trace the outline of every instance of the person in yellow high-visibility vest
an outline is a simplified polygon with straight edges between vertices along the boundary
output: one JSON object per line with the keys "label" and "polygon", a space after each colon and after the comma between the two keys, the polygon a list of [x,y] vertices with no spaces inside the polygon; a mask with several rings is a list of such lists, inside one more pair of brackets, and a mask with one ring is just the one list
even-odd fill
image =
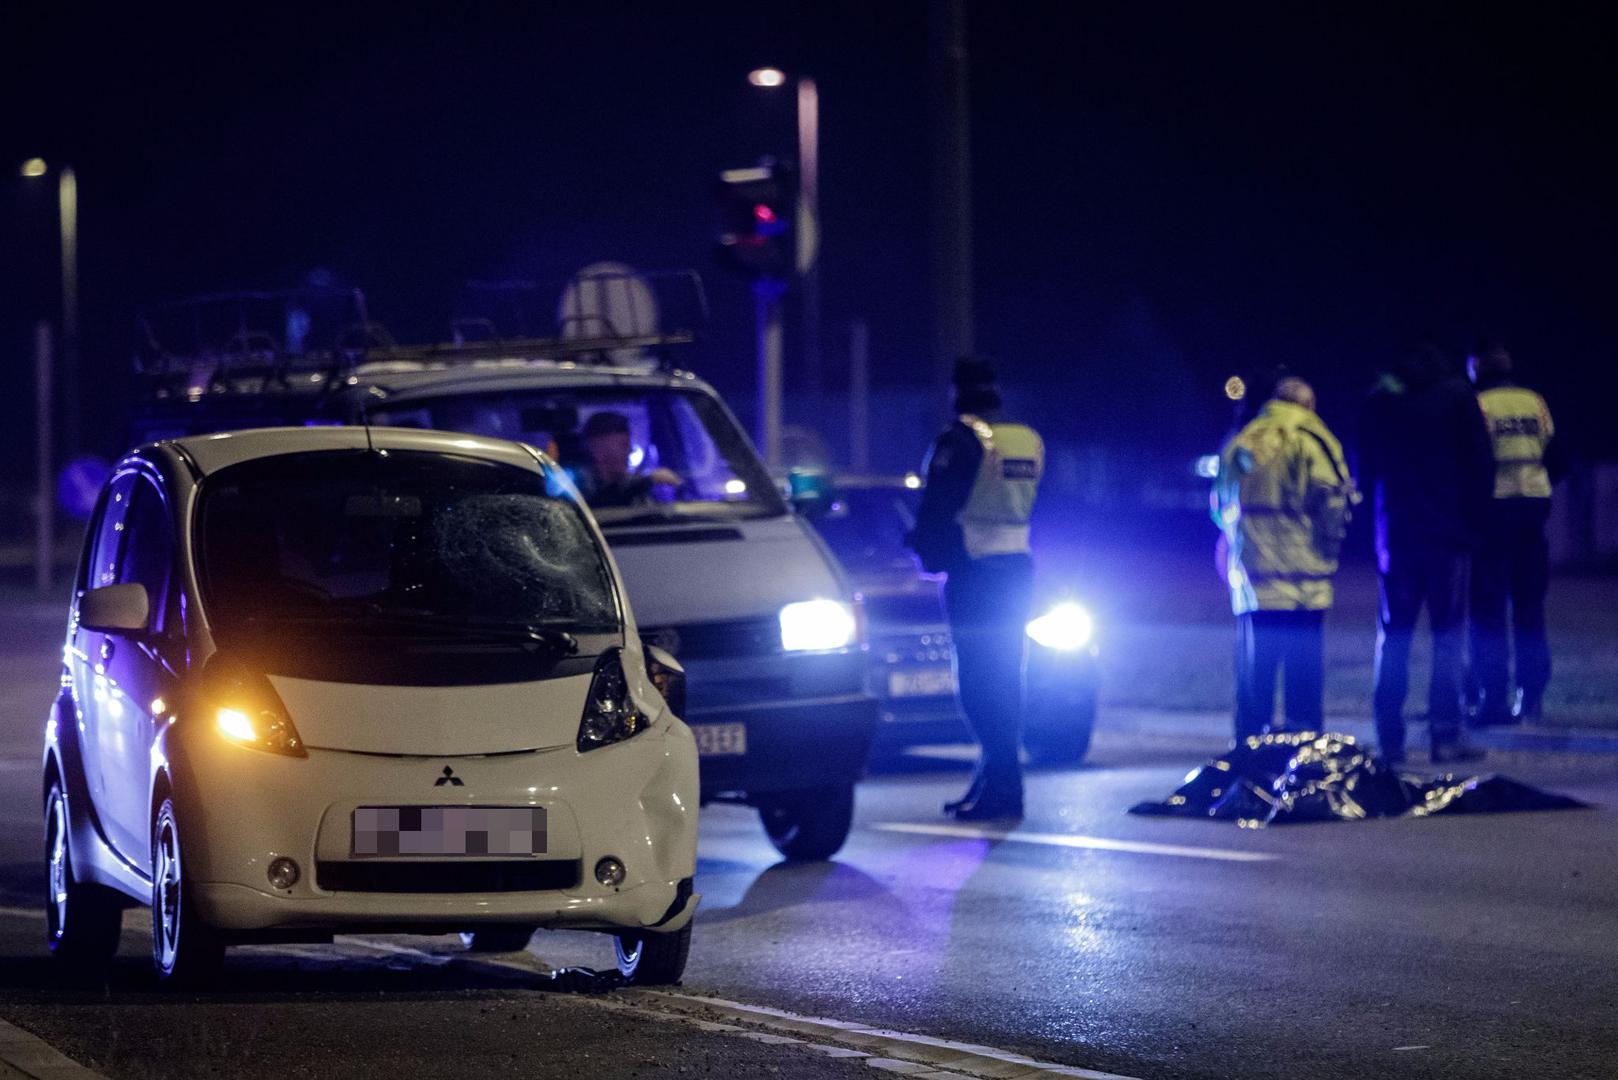
{"label": "person in yellow high-visibility vest", "polygon": [[956,420],[934,441],[926,466],[927,484],[909,542],[929,572],[948,574],[943,593],[954,650],[959,700],[981,752],[973,783],[963,798],[945,805],[945,811],[960,820],[1015,819],[1023,815],[1023,784],[1020,751],[1027,624],[1032,611],[1033,565],[1029,545],[1030,517],[1044,467],[1044,445],[1034,429],[1004,419],[992,367],[980,360],[962,359],[954,371]]}
{"label": "person in yellow high-visibility vest", "polygon": [[[1504,344],[1487,341],[1471,352],[1468,368],[1491,439],[1495,465],[1493,497],[1484,520],[1481,539],[1473,558],[1470,594],[1470,634],[1472,675],[1481,697],[1473,723],[1480,726],[1537,719],[1552,669],[1543,613],[1548,582],[1548,546],[1545,532],[1553,486],[1566,469],[1550,411],[1540,394],[1512,382],[1513,361]],[[1510,654],[1515,651],[1516,693],[1511,695]]]}
{"label": "person in yellow high-visibility vest", "polygon": [[1273,729],[1277,673],[1285,677],[1285,728],[1296,731],[1321,731],[1324,689],[1323,644],[1324,613],[1333,604],[1333,584],[1351,507],[1359,498],[1337,439],[1315,412],[1315,393],[1302,378],[1282,378],[1258,415],[1234,436],[1222,451],[1211,507],[1224,538],[1226,575],[1238,628],[1235,734],[1238,742]]}

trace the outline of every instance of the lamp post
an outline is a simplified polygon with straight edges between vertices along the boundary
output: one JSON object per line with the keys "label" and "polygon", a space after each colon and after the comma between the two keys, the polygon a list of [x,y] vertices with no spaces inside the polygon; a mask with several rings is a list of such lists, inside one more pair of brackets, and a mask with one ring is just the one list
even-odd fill
{"label": "lamp post", "polygon": [[[69,455],[78,449],[79,431],[78,375],[79,355],[78,195],[75,171],[70,165],[56,166],[60,235],[61,302],[61,362],[57,372],[66,405],[62,435],[64,449]],[[32,158],[22,164],[20,172],[24,178],[42,178],[49,174],[51,167],[43,158]]]}
{"label": "lamp post", "polygon": [[766,67],[749,72],[748,81],[754,86],[766,89],[779,88],[792,81],[796,89],[796,108],[799,188],[795,212],[795,269],[801,282],[803,375],[810,394],[818,398],[822,380],[820,296],[818,268],[818,253],[820,244],[819,175],[819,111],[818,88],[814,79],[809,77],[790,78],[779,69]]}

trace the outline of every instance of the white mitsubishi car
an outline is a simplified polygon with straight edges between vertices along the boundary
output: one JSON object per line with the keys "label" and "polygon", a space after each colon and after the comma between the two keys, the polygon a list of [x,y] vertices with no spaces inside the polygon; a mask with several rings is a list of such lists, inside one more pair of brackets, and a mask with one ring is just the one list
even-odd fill
{"label": "white mitsubishi car", "polygon": [[690,944],[699,795],[697,747],[682,720],[683,672],[669,655],[642,644],[611,554],[565,475],[533,448],[499,440],[390,428],[267,429],[156,442],[121,460],[90,523],[64,653],[62,688],[46,725],[43,786],[49,879],[48,944],[65,963],[103,966],[116,951],[123,908],[151,904],[153,965],[164,982],[205,982],[232,943],[329,940],[334,932],[462,933],[473,949],[521,949],[537,927],[616,934],[618,967],[632,983],[671,983],[681,976]]}

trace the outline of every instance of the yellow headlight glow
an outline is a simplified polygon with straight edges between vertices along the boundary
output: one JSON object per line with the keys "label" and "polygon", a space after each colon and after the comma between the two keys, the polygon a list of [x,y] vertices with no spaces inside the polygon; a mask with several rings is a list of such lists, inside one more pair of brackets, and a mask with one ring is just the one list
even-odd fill
{"label": "yellow headlight glow", "polygon": [[219,730],[227,737],[240,742],[253,743],[257,742],[258,736],[251,719],[243,712],[230,708],[221,708],[217,711],[216,720]]}

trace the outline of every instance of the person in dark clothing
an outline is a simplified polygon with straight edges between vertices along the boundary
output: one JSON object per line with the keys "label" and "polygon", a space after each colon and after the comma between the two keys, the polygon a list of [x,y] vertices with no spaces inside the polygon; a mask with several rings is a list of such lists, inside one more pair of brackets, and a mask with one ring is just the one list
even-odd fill
{"label": "person in dark clothing", "polygon": [[596,509],[629,507],[652,501],[656,486],[679,488],[682,479],[670,469],[659,468],[643,474],[631,471],[630,458],[632,448],[630,426],[627,418],[619,412],[599,411],[589,417],[580,432],[589,459],[577,475],[578,485],[588,505]]}
{"label": "person in dark clothing", "polygon": [[1415,624],[1423,606],[1427,609],[1433,635],[1433,666],[1428,701],[1432,759],[1436,764],[1475,759],[1482,754],[1462,739],[1463,626],[1465,621],[1470,556],[1478,541],[1493,483],[1493,459],[1482,415],[1469,384],[1452,371],[1443,353],[1429,346],[1415,351],[1383,379],[1367,401],[1361,417],[1359,474],[1362,488],[1373,494],[1381,603],[1373,698],[1378,740],[1383,757],[1396,764],[1405,759],[1404,705],[1408,690],[1409,660]]}
{"label": "person in dark clothing", "polygon": [[[1480,699],[1474,725],[1483,726],[1537,719],[1552,667],[1545,629],[1545,599],[1548,583],[1548,546],[1545,533],[1553,488],[1568,466],[1547,405],[1540,394],[1512,382],[1512,359],[1504,344],[1489,341],[1472,350],[1467,370],[1476,388],[1492,442],[1495,465],[1493,488],[1479,548],[1474,556],[1471,589],[1471,660]],[[1510,700],[1510,652],[1515,651],[1517,686],[1515,700]]]}
{"label": "person in dark clothing", "polygon": [[1027,624],[1032,608],[1033,566],[1028,543],[1030,517],[1044,463],[1044,445],[1033,429],[1003,420],[992,368],[980,360],[961,360],[954,371],[956,420],[935,440],[926,465],[927,485],[908,542],[929,572],[947,574],[943,597],[951,629],[960,704],[980,748],[980,759],[971,786],[963,799],[947,804],[944,811],[963,821],[1022,817],[1023,789],[1020,753]]}

